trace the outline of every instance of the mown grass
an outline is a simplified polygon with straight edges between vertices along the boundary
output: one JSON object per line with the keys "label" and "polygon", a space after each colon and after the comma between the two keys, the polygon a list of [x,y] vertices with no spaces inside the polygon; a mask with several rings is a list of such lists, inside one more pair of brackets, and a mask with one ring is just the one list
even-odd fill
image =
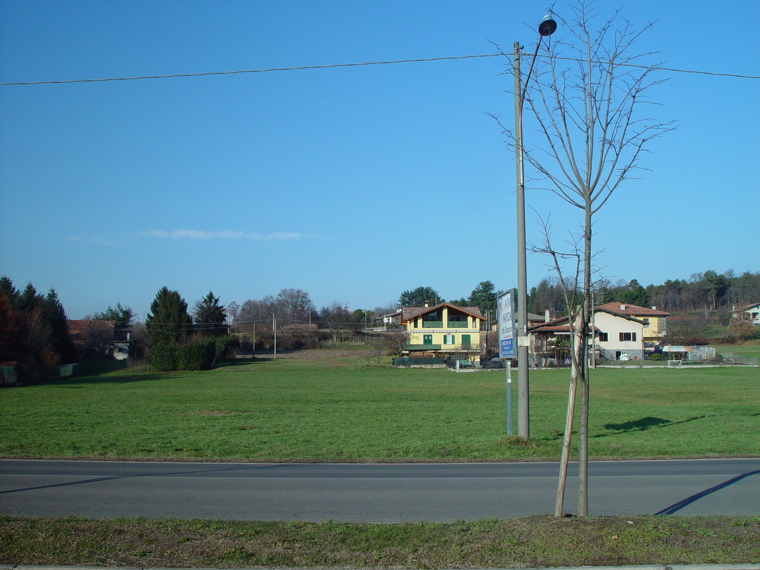
{"label": "mown grass", "polygon": [[[454,373],[446,370],[394,369],[361,358],[311,361],[286,359],[245,361],[204,372],[159,373],[122,371],[0,390],[0,457],[263,461],[474,461],[558,459],[564,425],[568,375],[566,369],[531,372],[531,443],[527,445],[505,436],[505,372]],[[760,454],[760,375],[757,368],[657,369],[592,370],[591,382],[590,453],[592,458],[750,456]]]}
{"label": "mown grass", "polygon": [[753,340],[748,340],[741,344],[729,345],[717,345],[715,346],[717,354],[725,354],[729,353],[738,356],[746,358],[754,358],[760,360],[760,339]]}
{"label": "mown grass", "polygon": [[302,568],[399,568],[404,569],[483,568],[710,563],[714,564],[760,563],[760,518],[701,517],[697,518],[629,518],[573,519],[542,516],[523,519],[446,523],[373,524],[229,522],[225,521],[123,519],[99,521],[72,518],[59,520],[0,517],[0,559],[6,564],[50,564],[149,567],[247,568],[257,567]]}
{"label": "mown grass", "polygon": [[[206,372],[181,373],[117,372],[0,390],[0,455],[10,457],[273,461],[451,461],[557,459],[564,424],[568,371],[557,370],[531,373],[532,442],[505,438],[504,372],[454,373],[443,370],[397,370],[360,358],[311,361],[278,359],[243,362]],[[531,518],[450,523],[372,524],[234,522],[228,521],[37,519],[0,516],[0,562],[7,564],[52,564],[144,567],[477,568],[686,563],[760,563],[760,517]],[[590,456],[594,458],[756,455],[760,452],[760,382],[757,368],[593,370]]]}

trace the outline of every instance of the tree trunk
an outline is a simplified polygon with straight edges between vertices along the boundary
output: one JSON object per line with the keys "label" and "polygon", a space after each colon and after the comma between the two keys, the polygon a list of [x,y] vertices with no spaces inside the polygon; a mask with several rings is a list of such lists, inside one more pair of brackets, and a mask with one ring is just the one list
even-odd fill
{"label": "tree trunk", "polygon": [[584,255],[584,267],[583,302],[581,323],[580,354],[580,368],[582,372],[580,376],[581,392],[581,415],[579,425],[579,479],[578,502],[578,517],[588,517],[588,452],[589,390],[588,349],[588,337],[590,326],[591,274],[591,248],[592,218],[591,203],[587,200],[585,210]]}
{"label": "tree trunk", "polygon": [[560,472],[556,502],[555,507],[555,516],[559,517],[563,515],[564,505],[564,500],[572,432],[574,420],[576,396],[578,379],[582,369],[579,365],[580,361],[578,357],[580,348],[578,341],[577,326],[577,318],[568,324],[573,327],[573,335],[574,341],[571,345],[571,379],[569,387],[567,412],[560,463]]}

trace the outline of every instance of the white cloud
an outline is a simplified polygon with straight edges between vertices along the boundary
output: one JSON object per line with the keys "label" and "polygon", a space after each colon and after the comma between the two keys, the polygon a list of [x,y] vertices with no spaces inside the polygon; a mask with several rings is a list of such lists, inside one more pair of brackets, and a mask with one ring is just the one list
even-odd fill
{"label": "white cloud", "polygon": [[208,240],[212,239],[233,240],[247,239],[261,241],[286,240],[313,239],[319,237],[313,234],[305,234],[297,232],[275,232],[267,234],[263,234],[256,232],[247,233],[243,232],[229,230],[213,231],[182,229],[172,230],[173,231],[157,230],[150,230],[139,233],[140,235],[162,239]]}
{"label": "white cloud", "polygon": [[87,238],[81,235],[73,235],[66,238],[67,242],[81,242],[86,240],[87,242],[92,243],[103,245],[111,245],[115,242],[108,240],[104,239],[96,236]]}

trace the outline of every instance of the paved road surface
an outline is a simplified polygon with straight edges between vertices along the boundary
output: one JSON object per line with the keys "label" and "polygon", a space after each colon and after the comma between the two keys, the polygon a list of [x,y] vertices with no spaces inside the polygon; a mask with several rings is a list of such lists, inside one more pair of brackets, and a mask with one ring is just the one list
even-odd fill
{"label": "paved road surface", "polygon": [[[519,517],[553,513],[558,469],[557,463],[415,464],[260,464],[44,461],[0,460],[0,513],[21,516],[78,516],[90,518],[139,517],[211,518],[237,520],[292,520],[356,522],[445,521]],[[590,463],[590,514],[595,516],[649,514],[704,515],[760,515],[760,458],[752,459],[597,462]],[[574,513],[577,481],[573,464],[564,511]]]}

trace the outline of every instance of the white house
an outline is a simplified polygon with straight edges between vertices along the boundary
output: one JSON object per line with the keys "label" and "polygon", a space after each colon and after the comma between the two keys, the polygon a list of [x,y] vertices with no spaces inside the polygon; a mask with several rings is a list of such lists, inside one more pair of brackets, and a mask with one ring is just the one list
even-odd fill
{"label": "white house", "polygon": [[[665,312],[617,303],[594,307],[589,340],[598,356],[611,360],[629,359],[633,360],[644,359],[647,345],[652,345],[648,350],[653,350],[653,346],[664,332]],[[537,359],[544,361],[551,359],[558,363],[569,361],[568,344],[560,339],[569,335],[568,316],[528,327],[531,338],[531,349]]]}
{"label": "white house", "polygon": [[742,312],[748,314],[752,323],[756,325],[760,325],[760,303],[756,303],[742,310]]}
{"label": "white house", "polygon": [[641,319],[598,307],[594,309],[593,322],[595,333],[595,348],[599,356],[611,360],[619,360],[627,355],[631,360],[644,359],[644,335],[646,323]]}

